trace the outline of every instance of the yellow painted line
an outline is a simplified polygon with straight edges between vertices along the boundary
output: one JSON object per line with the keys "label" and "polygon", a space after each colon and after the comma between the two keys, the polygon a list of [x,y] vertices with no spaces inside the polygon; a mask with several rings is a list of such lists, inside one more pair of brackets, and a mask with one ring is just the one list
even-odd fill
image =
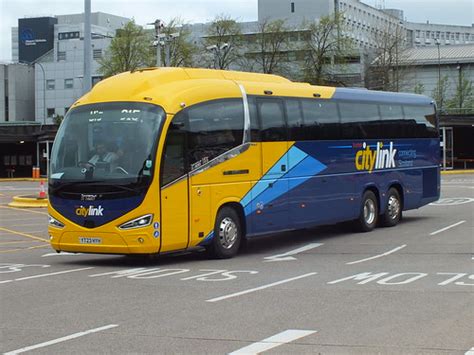
{"label": "yellow painted line", "polygon": [[16,210],[24,212],[36,213],[37,214],[48,215],[48,213],[39,211],[35,211],[31,210],[17,208],[13,207],[5,206],[0,206],[0,208]]}
{"label": "yellow painted line", "polygon": [[34,249],[41,248],[49,247],[49,245],[40,245],[42,246],[37,246],[25,248],[12,249],[3,251],[0,251],[0,254],[7,253],[15,252],[20,251],[30,250]]}
{"label": "yellow painted line", "polygon": [[458,174],[474,174],[474,170],[473,169],[469,169],[467,170],[451,170],[441,171],[441,174],[445,175]]}
{"label": "yellow painted line", "polygon": [[37,240],[42,241],[48,243],[49,243],[49,241],[45,239],[35,236],[29,234],[23,233],[16,231],[10,230],[6,228],[0,227],[0,231],[5,231],[14,234],[26,237]]}

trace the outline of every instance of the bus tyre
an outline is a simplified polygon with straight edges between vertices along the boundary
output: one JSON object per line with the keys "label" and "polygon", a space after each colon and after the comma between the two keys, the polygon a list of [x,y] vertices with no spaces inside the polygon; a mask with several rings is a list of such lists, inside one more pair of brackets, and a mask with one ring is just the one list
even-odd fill
{"label": "bus tyre", "polygon": [[356,223],[357,230],[361,232],[368,232],[372,231],[375,227],[377,223],[378,211],[378,204],[376,195],[372,191],[368,190],[363,194],[360,215]]}
{"label": "bus tyre", "polygon": [[398,190],[394,188],[390,188],[388,194],[387,203],[385,209],[385,213],[384,213],[382,222],[384,227],[391,227],[396,225],[400,221],[402,214],[402,206],[400,196]]}
{"label": "bus tyre", "polygon": [[224,207],[218,211],[214,229],[214,237],[208,248],[209,253],[212,258],[222,259],[234,257],[238,253],[242,238],[242,233],[241,222],[238,213],[232,208],[228,207]]}

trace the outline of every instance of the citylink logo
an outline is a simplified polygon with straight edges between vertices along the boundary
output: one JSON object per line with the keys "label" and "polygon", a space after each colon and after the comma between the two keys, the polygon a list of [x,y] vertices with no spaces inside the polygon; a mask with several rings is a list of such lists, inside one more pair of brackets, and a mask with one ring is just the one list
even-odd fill
{"label": "citylink logo", "polygon": [[357,170],[366,170],[370,172],[374,170],[394,168],[396,167],[395,162],[395,156],[398,150],[393,148],[393,142],[389,142],[389,148],[383,149],[383,142],[377,142],[375,151],[365,142],[362,145],[362,150],[357,151],[355,158],[355,165]]}
{"label": "citylink logo", "polygon": [[77,216],[87,217],[88,216],[93,216],[97,217],[99,216],[103,216],[103,208],[100,204],[98,207],[90,206],[87,208],[83,206],[76,208],[75,212]]}

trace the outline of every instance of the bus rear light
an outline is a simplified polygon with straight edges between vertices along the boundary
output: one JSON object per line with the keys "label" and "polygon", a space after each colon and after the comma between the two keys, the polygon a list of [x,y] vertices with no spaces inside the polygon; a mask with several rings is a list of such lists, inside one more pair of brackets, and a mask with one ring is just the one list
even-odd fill
{"label": "bus rear light", "polygon": [[153,214],[149,214],[137,218],[127,222],[119,226],[118,228],[122,230],[126,230],[140,228],[148,226],[152,223],[153,218]]}
{"label": "bus rear light", "polygon": [[52,217],[53,216],[48,215],[48,224],[53,227],[58,228],[63,228],[66,226],[61,222],[59,221]]}

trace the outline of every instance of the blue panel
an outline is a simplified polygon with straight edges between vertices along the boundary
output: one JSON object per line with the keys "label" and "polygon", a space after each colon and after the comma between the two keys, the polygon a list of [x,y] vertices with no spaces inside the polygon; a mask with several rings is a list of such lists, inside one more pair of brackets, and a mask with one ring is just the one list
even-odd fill
{"label": "blue panel", "polygon": [[284,154],[272,168],[262,177],[260,181],[256,183],[253,187],[244,197],[241,201],[241,204],[245,207],[254,199],[258,196],[265,190],[268,188],[269,184],[274,183],[288,172],[281,172],[281,165],[286,165],[288,160],[290,160],[290,167],[297,165],[301,161],[308,155],[293,145],[288,152]]}
{"label": "blue panel", "polygon": [[[135,197],[112,200],[82,201],[76,200],[63,199],[51,195],[49,198],[52,206],[55,209],[62,215],[76,224],[83,226],[85,220],[92,221],[96,227],[103,225],[125,214],[139,206],[143,200],[144,195]],[[99,215],[92,215],[83,216],[77,214],[77,209],[87,210],[92,207],[100,210]]]}

